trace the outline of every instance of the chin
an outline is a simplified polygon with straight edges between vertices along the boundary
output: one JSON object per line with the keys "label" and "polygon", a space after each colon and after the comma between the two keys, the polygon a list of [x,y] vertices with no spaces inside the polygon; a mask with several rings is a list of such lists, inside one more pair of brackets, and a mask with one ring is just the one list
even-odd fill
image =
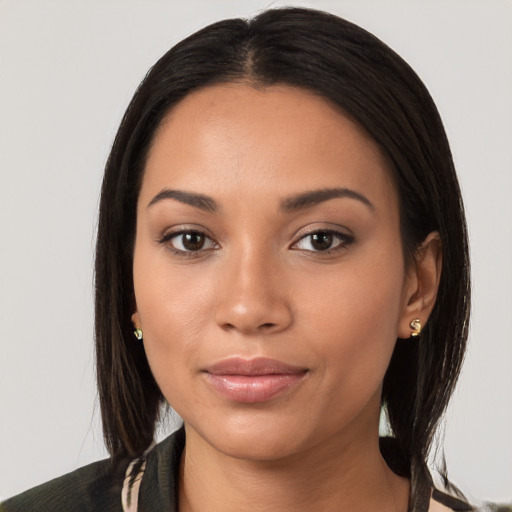
{"label": "chin", "polygon": [[233,458],[257,461],[274,461],[288,457],[304,449],[308,438],[303,429],[299,432],[296,426],[302,423],[297,420],[291,425],[282,418],[266,418],[259,417],[251,418],[244,414],[244,417],[231,418],[226,422],[213,421],[209,424],[195,425],[186,423],[186,428],[192,428],[201,439],[217,451]]}
{"label": "chin", "polygon": [[233,458],[257,462],[268,462],[281,460],[291,456],[299,452],[300,448],[296,442],[291,442],[289,436],[275,436],[271,439],[267,438],[248,436],[243,434],[239,436],[234,436],[227,440],[226,438],[218,439],[213,439],[211,444],[215,443],[214,447],[220,452]]}

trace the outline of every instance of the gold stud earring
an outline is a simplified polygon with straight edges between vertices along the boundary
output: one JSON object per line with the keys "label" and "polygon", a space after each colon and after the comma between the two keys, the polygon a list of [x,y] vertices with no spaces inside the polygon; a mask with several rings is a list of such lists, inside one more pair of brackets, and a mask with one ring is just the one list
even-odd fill
{"label": "gold stud earring", "polygon": [[410,326],[413,330],[413,332],[411,334],[412,337],[416,337],[420,335],[422,327],[420,320],[421,319],[415,318],[410,322]]}
{"label": "gold stud earring", "polygon": [[143,332],[141,328],[135,328],[133,332],[137,340],[141,341],[143,338]]}

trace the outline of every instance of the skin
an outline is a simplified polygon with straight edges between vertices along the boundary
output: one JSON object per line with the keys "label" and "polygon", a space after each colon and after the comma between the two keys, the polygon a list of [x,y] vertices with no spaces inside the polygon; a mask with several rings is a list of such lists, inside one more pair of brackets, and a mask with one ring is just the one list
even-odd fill
{"label": "skin", "polygon": [[[242,83],[211,86],[186,96],[165,118],[150,149],[139,198],[133,272],[136,302],[133,323],[144,330],[144,345],[153,374],[167,400],[184,420],[188,440],[181,468],[180,511],[406,510],[410,483],[391,472],[378,450],[378,429],[382,381],[396,341],[411,336],[410,320],[418,317],[424,325],[434,305],[441,267],[440,242],[435,232],[427,238],[412,267],[405,269],[400,235],[398,196],[388,164],[376,143],[362,129],[326,101],[303,90],[282,85],[260,89]],[[238,403],[218,394],[205,379],[204,367],[231,356],[272,358],[308,370],[299,384],[262,403]],[[366,198],[336,197],[292,211],[283,211],[282,204],[288,197],[314,190],[346,188]],[[155,199],[164,189],[207,195],[215,201],[218,211],[206,211],[172,197]],[[201,250],[184,252],[183,237],[171,235],[186,230],[200,231],[207,237]],[[311,233],[329,230],[339,232],[326,252],[312,244]]]}

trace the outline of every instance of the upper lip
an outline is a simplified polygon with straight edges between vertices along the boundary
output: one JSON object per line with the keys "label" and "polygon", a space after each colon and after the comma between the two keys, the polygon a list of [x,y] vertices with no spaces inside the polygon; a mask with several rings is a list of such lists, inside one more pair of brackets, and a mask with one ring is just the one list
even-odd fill
{"label": "upper lip", "polygon": [[268,358],[260,357],[250,359],[246,359],[239,357],[232,357],[224,359],[205,368],[204,371],[213,375],[244,375],[249,376],[272,375],[287,375],[305,373],[307,368],[291,365],[278,360]]}

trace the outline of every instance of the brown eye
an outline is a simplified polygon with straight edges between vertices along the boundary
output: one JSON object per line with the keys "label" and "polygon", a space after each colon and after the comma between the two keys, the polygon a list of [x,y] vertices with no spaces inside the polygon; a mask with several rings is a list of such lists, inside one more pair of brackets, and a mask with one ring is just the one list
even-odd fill
{"label": "brown eye", "polygon": [[202,249],[205,243],[205,237],[202,233],[196,232],[189,233],[185,233],[181,235],[182,240],[181,242],[183,246],[186,250],[192,251],[196,251]]}
{"label": "brown eye", "polygon": [[319,232],[311,235],[311,246],[316,250],[320,251],[324,251],[330,249],[332,245],[333,241],[333,237],[332,233],[327,233]]}
{"label": "brown eye", "polygon": [[178,253],[189,253],[202,251],[216,248],[216,244],[210,237],[199,231],[180,231],[182,232],[173,233],[166,235],[161,241],[161,243],[168,244],[172,250]]}
{"label": "brown eye", "polygon": [[323,231],[316,231],[303,236],[293,247],[293,249],[298,249],[303,251],[316,252],[320,253],[324,252],[326,253],[337,250],[342,250],[354,241],[354,237],[340,232],[327,230]]}

